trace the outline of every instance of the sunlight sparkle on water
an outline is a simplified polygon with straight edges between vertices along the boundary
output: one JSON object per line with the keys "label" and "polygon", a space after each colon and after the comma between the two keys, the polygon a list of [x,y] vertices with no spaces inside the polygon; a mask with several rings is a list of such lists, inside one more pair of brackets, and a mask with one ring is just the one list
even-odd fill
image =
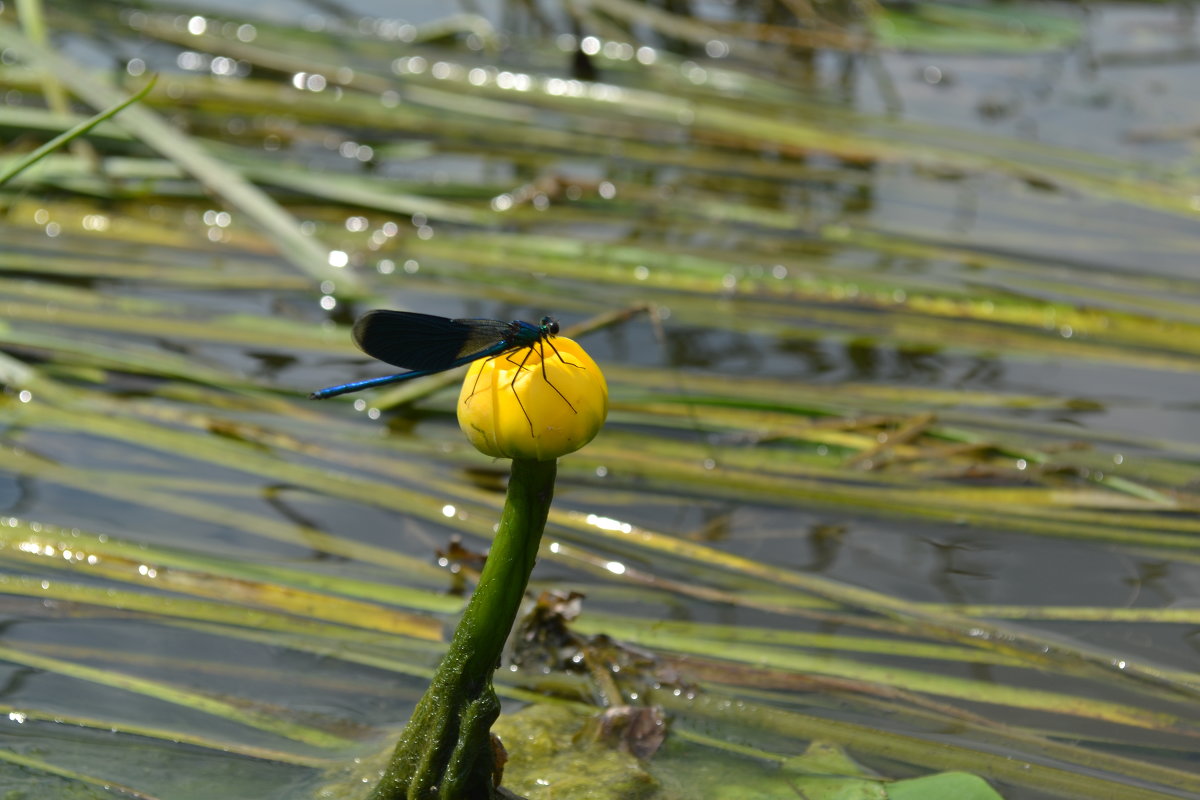
{"label": "sunlight sparkle on water", "polygon": [[618,520],[593,514],[589,514],[586,518],[586,522],[603,530],[617,531],[623,533],[631,533],[633,529],[629,523],[622,522]]}
{"label": "sunlight sparkle on water", "polygon": [[434,63],[430,69],[431,76],[438,80],[443,80],[456,79],[461,77],[464,71],[464,67],[451,62],[439,61]]}
{"label": "sunlight sparkle on water", "polygon": [[213,209],[204,211],[202,218],[205,225],[223,228],[229,227],[232,222],[232,217],[230,213],[226,211],[220,211]]}
{"label": "sunlight sparkle on water", "polygon": [[176,61],[178,67],[183,70],[188,71],[197,71],[206,70],[210,62],[210,58],[207,55],[192,51],[185,51],[178,54]]}
{"label": "sunlight sparkle on water", "polygon": [[103,232],[108,230],[110,226],[110,218],[101,214],[87,214],[82,218],[81,225],[83,229],[88,231]]}
{"label": "sunlight sparkle on water", "polygon": [[238,65],[237,61],[231,58],[223,56],[218,56],[212,59],[210,66],[210,71],[215,75],[226,77],[231,77],[237,75],[238,71]]}
{"label": "sunlight sparkle on water", "polygon": [[620,87],[601,83],[593,83],[588,85],[588,90],[587,94],[590,99],[602,102],[617,103],[623,101],[624,95]]}
{"label": "sunlight sparkle on water", "polygon": [[613,41],[609,41],[604,43],[602,50],[604,56],[612,60],[626,61],[631,60],[634,56],[635,51],[632,45],[625,42]]}
{"label": "sunlight sparkle on water", "polygon": [[327,85],[327,79],[322,75],[313,73],[301,72],[296,72],[292,78],[292,84],[296,89],[317,92],[323,91]]}
{"label": "sunlight sparkle on water", "polygon": [[392,69],[394,73],[398,75],[409,74],[421,74],[428,68],[428,62],[424,57],[419,56],[397,58],[392,64]]}
{"label": "sunlight sparkle on water", "polygon": [[705,51],[708,56],[715,59],[723,58],[729,55],[730,49],[729,45],[725,42],[720,40],[710,40],[705,45]]}

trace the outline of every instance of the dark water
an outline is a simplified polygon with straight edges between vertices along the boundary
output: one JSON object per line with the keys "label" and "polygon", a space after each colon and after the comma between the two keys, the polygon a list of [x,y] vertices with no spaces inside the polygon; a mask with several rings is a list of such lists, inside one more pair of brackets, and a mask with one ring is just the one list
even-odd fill
{"label": "dark water", "polygon": [[[191,453],[152,438],[8,416],[11,458],[0,482],[0,514],[243,563],[256,569],[293,568],[309,577],[423,588],[440,597],[451,582],[436,574],[329,551],[318,534],[385,548],[427,566],[453,533],[477,550],[488,546],[475,522],[491,513],[445,488],[476,481],[495,493],[504,465],[465,463],[447,395],[383,415],[299,402],[312,388],[380,373],[337,340],[290,342],[287,332],[258,346],[181,333],[183,322],[236,315],[328,330],[379,304],[453,316],[534,319],[553,311],[566,326],[632,302],[657,302],[663,309],[662,333],[643,316],[589,336],[585,345],[602,366],[658,370],[667,395],[693,377],[737,383],[764,378],[791,390],[799,407],[829,403],[834,415],[937,412],[946,426],[1019,431],[1044,447],[1092,441],[1091,470],[1142,478],[1124,465],[1142,456],[1181,473],[1147,482],[1179,491],[1179,518],[1194,519],[1197,412],[1195,366],[1096,359],[921,334],[936,314],[891,337],[879,308],[880,328],[873,336],[825,313],[839,304],[814,298],[640,288],[636,282],[518,274],[511,289],[422,257],[389,254],[396,269],[372,276],[370,300],[324,308],[314,288],[238,291],[113,280],[34,280],[108,298],[157,304],[148,312],[182,324],[149,332],[0,313],[16,329],[173,356],[287,392],[298,411],[238,410],[228,413],[242,428],[199,422],[218,445],[252,444],[226,459]],[[781,181],[768,189],[662,167],[654,176],[693,202],[716,195],[799,215],[805,224],[779,237],[747,224],[676,225],[632,214],[525,225],[523,229],[661,250],[664,261],[646,272],[669,271],[672,246],[742,260],[730,285],[772,274],[771,247],[781,263],[850,281],[896,280],[915,296],[923,286],[968,293],[981,289],[1082,307],[1131,308],[1196,323],[1195,219],[1079,186],[1072,191],[998,168],[957,170],[931,154],[865,166],[814,155],[803,166],[838,170],[828,185]],[[757,452],[764,477],[794,442],[748,442],[745,432],[705,432],[703,406],[676,427],[615,411],[610,429],[636,454],[639,439],[682,443],[716,478],[655,485],[656,472],[598,456],[566,461],[556,501],[561,509],[604,516],[756,562],[920,603],[1163,609],[1200,607],[1200,571],[1189,547],[1176,551],[1032,534],[1001,520],[970,524],[792,497],[739,493],[720,478],[722,467]],[[1178,8],[1108,6],[1087,11],[1084,45],[1021,56],[883,53],[876,73],[844,56],[820,56],[806,79],[832,107],[866,112],[866,127],[902,120],[936,129],[945,142],[986,134],[1006,143],[1049,145],[1116,159],[1143,178],[1188,168],[1197,98],[1194,28]],[[165,624],[148,611],[37,598],[9,598],[5,642],[221,697],[249,698],[255,710],[378,742],[417,698],[437,648],[358,641],[352,651],[381,659],[330,659],[343,645],[316,637],[317,649],[291,649],[288,640]],[[285,747],[273,734],[144,689],[133,692],[16,661],[6,673],[4,703],[131,726],[176,727],[245,747]],[[651,624],[657,619],[801,632],[863,632],[619,580],[584,562],[546,557],[534,573],[538,588],[577,587],[589,594],[587,609]],[[79,233],[44,242],[43,226],[5,225],[4,249],[238,271],[243,266],[282,266],[259,241],[206,249],[200,236],[185,245],[93,243]],[[147,790],[168,797],[205,797],[205,778],[244,770],[245,796],[300,796],[311,791],[318,768],[251,767],[210,753],[192,760],[155,743],[118,771],[126,783],[144,760]],[[1179,624],[1064,621],[1014,622],[1014,628],[1178,672],[1195,669],[1198,617]],[[391,178],[508,186],[553,169],[613,175],[636,187],[639,167],[576,156],[506,164],[456,143],[444,153],[380,166]],[[139,404],[136,418],[175,432],[193,429],[192,413],[223,418],[218,400],[160,393],[166,372],[120,370],[95,380],[89,363],[48,358],[48,373],[66,384]],[[548,538],[588,546],[596,561],[732,592],[785,591],[611,540],[590,541],[563,526]],[[991,704],[962,703],[987,718],[1103,744],[1134,759],[1140,731]],[[330,491],[292,465],[425,491],[444,517]],[[940,662],[930,672],[1049,691],[1072,692],[1073,675]],[[841,244],[843,227],[944,247],[941,256]],[[50,728],[46,750],[80,754],[81,771],[105,775],[105,746],[56,736]],[[355,4],[346,14],[397,15],[419,23],[445,13],[438,4]],[[325,19],[329,8],[270,2],[254,12],[280,21]],[[1189,748],[1156,731],[1149,758],[1186,770]],[[885,405],[887,390],[961,392],[960,400]],[[132,42],[113,48],[169,70],[174,48]],[[130,588],[136,581],[79,568],[67,577],[88,586]],[[66,346],[8,343],[6,352],[36,365]],[[972,404],[970,393],[1030,396],[1042,403]],[[1019,270],[951,254],[955,246],[1015,260]],[[1094,698],[1137,704],[1132,688],[1088,687]],[[62,577],[61,573],[13,558],[5,574]],[[76,33],[77,59],[103,64],[108,55]],[[336,160],[323,143],[296,143],[313,165]],[[1041,797],[1036,787],[996,779],[1007,798]],[[238,462],[269,451],[279,456],[278,469],[252,469]],[[642,392],[618,377],[613,400],[635,405]],[[263,598],[235,596],[231,584],[211,599],[259,608]],[[1013,486],[1058,485],[1006,471],[994,483]],[[330,216],[313,213],[327,242],[346,237]],[[57,304],[8,287],[5,302]],[[419,229],[410,216],[370,211],[372,227],[385,218]],[[828,714],[871,724],[870,712],[837,708]],[[779,693],[775,702],[807,709],[804,693]],[[963,150],[986,159],[986,140],[971,137]],[[219,205],[198,197],[186,209],[194,217]],[[180,497],[210,502],[209,514],[179,506]],[[957,487],[996,485],[965,471]],[[863,755],[890,775],[909,769]],[[213,13],[239,14],[239,4],[212,3]],[[143,307],[112,305],[114,316],[138,315]],[[176,768],[200,784],[184,787],[169,774]],[[1048,318],[1046,328],[1070,340],[1074,333]],[[912,661],[876,656],[863,661],[911,666]],[[366,275],[379,257],[360,247]],[[857,385],[876,401],[840,394]],[[911,721],[888,721],[880,727],[908,731]],[[437,237],[472,233],[438,225]],[[392,459],[396,475],[374,461]]]}

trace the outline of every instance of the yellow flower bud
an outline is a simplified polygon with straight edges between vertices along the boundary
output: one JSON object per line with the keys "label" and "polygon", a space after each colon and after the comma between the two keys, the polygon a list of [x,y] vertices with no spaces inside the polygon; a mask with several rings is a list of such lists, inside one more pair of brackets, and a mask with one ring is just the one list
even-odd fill
{"label": "yellow flower bud", "polygon": [[473,363],[464,381],[458,404],[458,419],[462,430],[477,450],[494,457],[548,461],[578,450],[593,439],[603,425],[608,410],[607,387],[604,377],[597,365],[577,343],[568,338],[558,336],[538,343],[530,350],[518,350]]}

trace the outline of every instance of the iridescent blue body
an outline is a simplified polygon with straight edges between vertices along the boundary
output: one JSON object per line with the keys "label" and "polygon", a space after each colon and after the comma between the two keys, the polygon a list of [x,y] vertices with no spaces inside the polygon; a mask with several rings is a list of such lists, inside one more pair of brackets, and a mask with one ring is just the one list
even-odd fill
{"label": "iridescent blue body", "polygon": [[398,374],[361,380],[330,387],[313,392],[310,399],[323,399],[432,374],[521,348],[531,348],[559,332],[559,324],[549,317],[543,317],[538,325],[522,321],[505,322],[487,319],[452,319],[419,313],[388,310],[373,310],[361,317],[353,327],[353,340],[362,351],[373,358],[410,371]]}

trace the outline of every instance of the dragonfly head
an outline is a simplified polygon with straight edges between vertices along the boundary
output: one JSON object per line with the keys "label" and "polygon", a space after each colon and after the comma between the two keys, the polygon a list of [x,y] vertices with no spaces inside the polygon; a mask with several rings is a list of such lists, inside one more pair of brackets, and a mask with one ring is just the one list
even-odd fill
{"label": "dragonfly head", "polygon": [[555,335],[559,333],[560,327],[558,322],[554,319],[548,316],[543,316],[540,321],[540,326],[543,331],[551,335]]}

